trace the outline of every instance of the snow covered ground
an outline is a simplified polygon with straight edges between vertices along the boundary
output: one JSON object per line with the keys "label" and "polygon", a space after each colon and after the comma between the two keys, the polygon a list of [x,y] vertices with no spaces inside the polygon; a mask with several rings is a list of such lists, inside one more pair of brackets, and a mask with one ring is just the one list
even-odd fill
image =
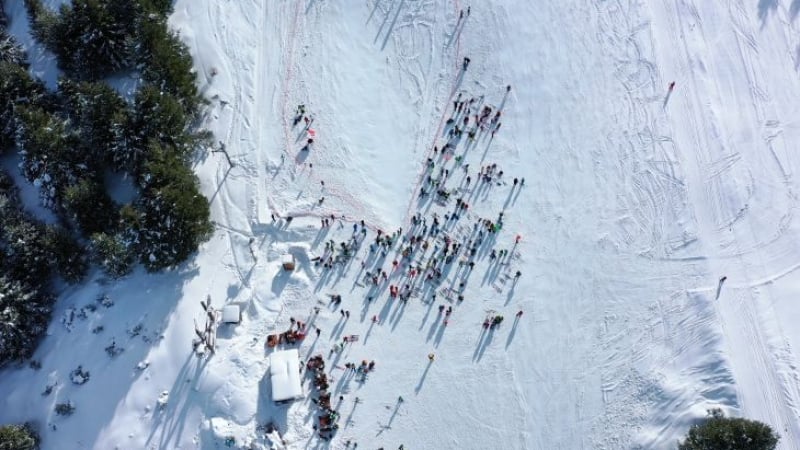
{"label": "snow covered ground", "polygon": [[[0,372],[0,422],[39,420],[46,448],[224,448],[225,437],[234,436],[237,446],[268,445],[257,425],[275,421],[289,449],[321,445],[312,428],[318,410],[309,398],[280,408],[271,403],[264,343],[267,334],[289,328],[291,316],[321,328],[300,346],[301,356],[325,355],[341,417],[334,449],[353,439],[362,448],[507,448],[574,449],[669,448],[709,406],[769,423],[782,435],[780,449],[800,449],[800,372],[798,368],[800,267],[797,170],[800,159],[790,148],[800,137],[796,119],[800,60],[799,0],[638,1],[475,2],[467,16],[462,1],[405,0],[333,1],[177,0],[171,22],[193,51],[202,91],[211,100],[206,124],[227,147],[233,166],[219,153],[209,153],[196,164],[218,231],[191,262],[173,272],[157,275],[138,273],[113,284],[98,277],[61,295],[49,335],[36,354],[42,369],[18,368]],[[326,272],[310,260],[324,253],[326,240],[347,241],[355,221],[365,220],[372,241],[377,230],[408,232],[413,214],[442,215],[452,209],[416,199],[428,156],[451,172],[446,187],[464,186],[465,172],[431,152],[445,143],[443,131],[457,93],[502,110],[502,127],[493,139],[485,132],[471,145],[463,138],[456,148],[474,181],[464,195],[471,208],[448,231],[463,243],[477,217],[505,220],[493,248],[512,250],[505,267],[489,260],[490,241],[479,251],[460,303],[447,301],[442,289],[457,285],[468,272],[454,263],[431,303],[429,290],[403,303],[361,284],[364,270],[376,270],[365,243],[349,265]],[[217,354],[207,359],[190,353],[195,321],[204,320],[200,302],[209,296],[217,309],[232,302],[244,305],[243,323],[219,328]],[[291,120],[298,103],[314,117],[312,150],[301,152],[307,134]],[[377,370],[363,383],[344,375],[343,364],[375,359]],[[480,166],[495,163],[504,174],[499,183],[474,188]],[[35,49],[32,71],[52,81],[53,60]],[[13,32],[25,35],[23,7],[7,3]],[[72,417],[55,416],[53,404],[69,400],[78,408]],[[289,275],[279,268],[282,254],[295,254],[299,268]],[[355,333],[360,339],[329,359],[330,346]],[[506,316],[500,327],[487,331],[481,325],[488,313]],[[69,376],[79,365],[91,375],[85,384],[74,385]],[[328,303],[329,294],[341,294],[348,319]],[[392,252],[383,264],[392,284],[405,283],[391,268]],[[441,303],[455,308],[446,327],[437,308]],[[270,213],[295,217],[291,224],[271,221]],[[332,227],[320,229],[320,217],[337,217]],[[512,189],[512,178],[525,178],[525,187]],[[467,71],[460,71],[463,57],[472,59]],[[157,405],[163,392],[170,396],[164,407]]]}

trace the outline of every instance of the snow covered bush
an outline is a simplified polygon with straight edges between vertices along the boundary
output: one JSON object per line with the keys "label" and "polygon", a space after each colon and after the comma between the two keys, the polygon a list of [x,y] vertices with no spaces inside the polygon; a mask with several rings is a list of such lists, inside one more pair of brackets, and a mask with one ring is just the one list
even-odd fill
{"label": "snow covered bush", "polygon": [[72,402],[68,402],[56,404],[54,410],[58,415],[68,416],[72,414],[76,409]]}
{"label": "snow covered bush", "polygon": [[708,417],[703,423],[692,427],[683,442],[679,443],[678,450],[775,450],[780,437],[774,432],[770,426],[761,422],[740,418],[726,418],[720,409],[713,409],[708,411]]}
{"label": "snow covered bush", "polygon": [[90,378],[90,372],[82,370],[84,369],[80,365],[70,373],[70,379],[73,384],[82,385],[88,382]]}
{"label": "snow covered bush", "polygon": [[39,436],[28,423],[21,425],[8,425],[0,426],[0,450],[37,450],[39,447]]}

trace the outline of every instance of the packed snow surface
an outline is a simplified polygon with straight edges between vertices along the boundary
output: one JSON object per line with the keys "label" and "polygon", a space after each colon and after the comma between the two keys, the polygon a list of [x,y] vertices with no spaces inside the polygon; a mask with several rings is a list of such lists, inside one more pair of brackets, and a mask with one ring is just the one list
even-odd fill
{"label": "packed snow surface", "polygon": [[[108,449],[270,448],[344,447],[349,439],[361,448],[457,449],[588,449],[669,448],[711,407],[766,422],[782,435],[779,449],[800,449],[799,305],[800,229],[797,216],[799,157],[790,144],[798,141],[799,0],[640,0],[493,1],[373,0],[347,1],[177,0],[170,23],[192,50],[202,93],[210,100],[205,121],[230,156],[209,152],[195,163],[218,230],[191,261],[174,271],[151,276],[140,272],[114,283],[98,277],[61,295],[50,331],[35,356],[42,368],[10,368],[0,373],[0,422],[38,421],[45,449],[85,448]],[[442,228],[466,249],[478,218],[495,221],[503,211],[502,230],[483,239],[470,271],[461,252],[437,285],[410,276],[407,260],[393,270],[399,243],[385,256],[368,251],[378,232],[421,233],[410,221],[415,214],[444,221],[460,196],[470,207]],[[320,413],[312,380],[304,374],[304,399],[281,407],[271,401],[266,336],[290,329],[290,317],[308,323],[308,336],[297,347],[303,360],[322,353],[340,428],[330,442],[321,441],[313,428]],[[446,157],[442,152],[457,96],[474,100],[472,115],[485,105],[503,112],[494,138],[488,128],[470,142],[465,133]],[[243,322],[218,327],[216,354],[197,357],[190,346],[206,319],[200,302],[210,296],[213,308],[240,304]],[[315,263],[329,243],[346,241],[364,219],[368,234],[350,260],[329,269]],[[454,191],[446,206],[418,193],[442,168],[450,174],[440,187]],[[41,48],[32,44],[32,72],[53,83],[55,63]],[[30,44],[22,4],[7,1],[12,31]],[[366,378],[346,373],[345,363],[376,362]],[[389,285],[414,284],[408,303],[389,296]],[[413,264],[425,264],[440,240],[430,238],[430,249],[413,253]],[[77,408],[69,418],[54,414],[54,404],[69,401]],[[364,275],[380,267],[389,274],[376,288]],[[301,103],[314,122],[293,124],[295,110]],[[82,385],[68,380],[78,366],[92,376]],[[496,163],[492,182],[479,181],[479,169]],[[483,328],[485,318],[504,315],[498,327]],[[353,334],[359,338],[331,354],[332,347]],[[295,271],[282,270],[284,255],[293,255]],[[452,306],[446,325],[438,305]],[[510,251],[497,262],[490,249]],[[331,304],[331,295],[342,295],[342,305]]]}

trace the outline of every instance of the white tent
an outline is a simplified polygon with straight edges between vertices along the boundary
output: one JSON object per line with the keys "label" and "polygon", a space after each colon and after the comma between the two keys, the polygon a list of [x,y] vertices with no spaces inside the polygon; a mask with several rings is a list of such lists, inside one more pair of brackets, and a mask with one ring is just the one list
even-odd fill
{"label": "white tent", "polygon": [[299,355],[297,349],[289,349],[291,350],[278,351],[270,355],[269,367],[272,389],[272,395],[273,401],[278,402],[293,400],[298,398],[302,398],[303,392],[300,375],[300,364]]}

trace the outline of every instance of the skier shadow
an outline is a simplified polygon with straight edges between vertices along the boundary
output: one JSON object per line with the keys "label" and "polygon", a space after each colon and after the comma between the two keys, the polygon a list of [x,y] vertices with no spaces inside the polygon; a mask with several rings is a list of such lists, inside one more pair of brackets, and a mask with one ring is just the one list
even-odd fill
{"label": "skier shadow", "polygon": [[[431,299],[427,301],[428,307],[418,330],[422,330],[425,325],[426,324],[434,305],[435,301]],[[433,290],[435,294],[435,287],[430,287],[422,293],[423,298],[427,298],[429,290]]]}
{"label": "skier shadow", "polygon": [[504,305],[507,306],[511,301],[514,295],[517,283],[517,279],[516,279],[512,282],[510,290],[508,292],[505,303]]}
{"label": "skier shadow", "polygon": [[359,402],[355,401],[352,408],[345,421],[345,428],[347,428],[352,422],[353,424],[352,418]]}
{"label": "skier shadow", "polygon": [[374,14],[381,2],[380,0],[376,0],[375,3],[375,4],[367,20],[365,23],[365,25],[369,23],[374,15]]}
{"label": "skier shadow", "polygon": [[392,323],[392,331],[394,331],[399,323],[404,313],[407,301],[400,300],[400,304],[395,309],[391,319],[390,320]]}
{"label": "skier shadow", "polygon": [[439,327],[437,331],[436,336],[434,340],[434,347],[437,348],[440,344],[442,340],[444,332],[447,327],[444,323],[445,322],[442,322]]}
{"label": "skier shadow", "polygon": [[514,196],[515,191],[519,192],[518,191],[515,186],[512,186],[512,187],[504,203],[503,207],[504,211],[508,207],[511,202],[516,200],[516,196]]}
{"label": "skier shadow", "polygon": [[483,329],[474,353],[473,356],[473,362],[478,362],[481,360],[484,353],[486,349],[491,342],[493,338],[494,329],[490,327],[489,330]]}
{"label": "skier shadow", "polygon": [[511,329],[507,338],[506,344],[505,345],[505,349],[508,349],[515,335],[516,331],[519,321],[519,316],[515,316],[515,320],[514,321]]}
{"label": "skier shadow", "polygon": [[668,91],[663,101],[662,108],[663,109],[665,109],[668,103],[672,93],[672,91]]}
{"label": "skier shadow", "polygon": [[758,16],[761,23],[763,29],[767,18],[771,9],[776,10],[778,6],[778,0],[759,0],[758,5]]}
{"label": "skier shadow", "polygon": [[461,68],[457,77],[452,91],[450,92],[454,93],[458,91],[463,82],[466,72],[467,71],[462,68]]}
{"label": "skier shadow", "polygon": [[312,250],[318,247],[321,242],[325,240],[325,239],[329,233],[330,229],[330,227],[322,227],[317,234],[313,242],[312,243],[311,248]]}
{"label": "skier shadow", "polygon": [[[421,390],[430,368],[432,365],[433,361],[429,359],[429,361],[415,389],[415,393],[418,394]],[[397,412],[399,408],[399,402],[394,413],[390,418],[388,425],[391,425],[393,419]]]}
{"label": "skier shadow", "polygon": [[[319,335],[317,335],[306,353],[306,357],[309,358],[311,357],[319,340]],[[308,329],[309,329],[310,332],[310,326]]]}
{"label": "skier shadow", "polygon": [[426,342],[429,342],[434,336],[437,330],[440,325],[438,320],[441,320],[442,312],[440,312],[437,317],[432,323],[429,328],[429,330],[426,338]]}
{"label": "skier shadow", "polygon": [[[378,436],[388,429],[391,429],[391,424],[398,413],[402,402],[398,401],[395,405],[394,410],[388,421],[386,425],[382,425],[378,420],[378,424],[380,428],[376,436]],[[386,408],[389,409],[388,405]]]}
{"label": "skier shadow", "polygon": [[446,48],[451,46],[454,40],[458,38],[463,30],[466,19],[462,17],[459,17],[458,21],[452,32],[446,45]]}
{"label": "skier shadow", "polygon": [[[345,369],[345,371],[340,378],[334,391],[338,393],[345,393],[350,392],[349,385],[353,377],[351,373],[349,373],[351,369]],[[338,404],[336,408],[338,410]]]}
{"label": "skier shadow", "polygon": [[310,151],[307,146],[304,147],[298,152],[295,157],[295,162],[299,165],[304,163],[308,158]]}
{"label": "skier shadow", "polygon": [[502,264],[497,260],[496,262],[488,267],[481,282],[481,287],[496,280],[502,269]]}
{"label": "skier shadow", "polygon": [[371,324],[365,334],[363,343],[364,343],[365,346],[370,336],[375,324],[375,322],[371,322]]}
{"label": "skier shadow", "polygon": [[794,0],[791,5],[789,11],[790,13],[790,17],[792,21],[797,17],[798,13],[800,13],[800,0]]}
{"label": "skier shadow", "polygon": [[341,317],[337,323],[331,331],[330,338],[335,342],[340,338],[345,326],[347,321],[346,321],[345,317]]}
{"label": "skier shadow", "polygon": [[322,274],[319,278],[316,285],[315,284],[314,292],[319,292],[323,287],[327,285],[328,282],[332,272],[332,269],[322,269],[324,270]]}
{"label": "skier shadow", "polygon": [[403,8],[405,0],[401,0],[396,13],[385,36],[384,40],[381,47],[382,52],[385,48],[396,24],[398,18]]}
{"label": "skier shadow", "polygon": [[308,4],[305,11],[305,14],[308,14],[311,10],[312,6],[317,2],[314,0],[310,0]]}

